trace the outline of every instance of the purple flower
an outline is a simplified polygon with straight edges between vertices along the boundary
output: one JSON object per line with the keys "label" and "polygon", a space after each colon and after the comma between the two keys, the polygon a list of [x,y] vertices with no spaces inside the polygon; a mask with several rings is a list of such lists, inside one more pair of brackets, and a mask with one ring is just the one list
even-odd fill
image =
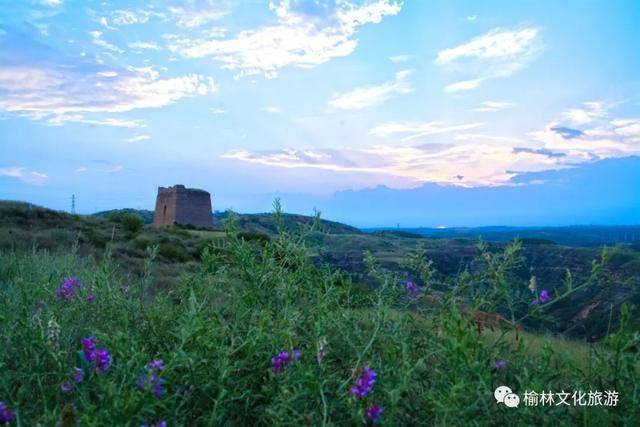
{"label": "purple flower", "polygon": [[107,372],[110,366],[111,362],[111,357],[109,353],[106,349],[102,348],[96,351],[95,356],[96,362],[96,366],[99,371],[103,373]]}
{"label": "purple flower", "polygon": [[167,382],[156,374],[164,370],[164,362],[160,359],[154,359],[148,364],[137,379],[136,384],[139,388],[144,389],[153,388],[153,394],[158,398],[162,397],[165,393],[164,384]]}
{"label": "purple flower", "polygon": [[151,423],[152,424],[146,423],[141,425],[141,427],[166,427],[167,425],[166,421],[164,420],[162,420],[155,424]]}
{"label": "purple flower", "polygon": [[82,340],[82,344],[84,352],[85,359],[90,362],[93,362],[95,358],[96,354],[95,353],[95,341],[94,339],[91,335],[90,337],[84,338]]}
{"label": "purple flower", "polygon": [[60,388],[63,393],[68,393],[72,391],[73,387],[68,381],[63,381],[65,382],[61,383]]}
{"label": "purple flower", "polygon": [[0,401],[0,424],[3,424],[11,422],[15,417],[15,412],[11,411],[8,407],[4,402]]}
{"label": "purple flower", "polygon": [[88,303],[93,303],[95,301],[96,297],[94,294],[89,294],[91,295],[88,295],[86,299]]}
{"label": "purple flower", "polygon": [[371,390],[375,382],[375,378],[377,377],[377,373],[373,370],[365,366],[362,376],[358,378],[355,386],[351,388],[351,393],[360,398],[364,398]]}
{"label": "purple flower", "polygon": [[72,378],[73,382],[78,383],[82,382],[84,378],[84,370],[77,368],[75,368],[72,374]]}
{"label": "purple flower", "polygon": [[377,405],[373,405],[366,410],[366,415],[373,423],[377,423],[379,421],[382,411],[383,413],[383,409],[381,406]]}
{"label": "purple flower", "polygon": [[77,277],[65,277],[61,286],[56,290],[55,297],[58,300],[69,300],[73,299],[76,295],[76,291],[84,287]]}
{"label": "purple flower", "polygon": [[539,297],[539,301],[543,304],[551,300],[551,297],[547,289],[543,289],[540,293]]}
{"label": "purple flower", "polygon": [[46,303],[44,301],[40,300],[41,301],[37,301],[35,305],[36,309],[44,309],[46,307]]}
{"label": "purple flower", "polygon": [[496,370],[499,370],[505,367],[507,363],[506,360],[502,359],[500,359],[500,360],[496,362],[494,366]]}
{"label": "purple flower", "polygon": [[126,285],[121,288],[121,289],[123,293],[127,294],[129,291],[129,287],[130,286]]}
{"label": "purple flower", "polygon": [[416,293],[420,292],[420,288],[412,282],[410,281],[409,280],[406,284],[406,290],[412,293]]}
{"label": "purple flower", "polygon": [[284,350],[279,353],[276,357],[272,358],[272,369],[276,374],[282,372],[282,370],[286,368],[293,360],[297,360],[301,355],[301,351],[297,349],[293,351],[293,359],[289,351]]}
{"label": "purple flower", "polygon": [[155,370],[160,371],[164,370],[164,363],[162,359],[153,359],[148,365],[148,369],[151,370]]}

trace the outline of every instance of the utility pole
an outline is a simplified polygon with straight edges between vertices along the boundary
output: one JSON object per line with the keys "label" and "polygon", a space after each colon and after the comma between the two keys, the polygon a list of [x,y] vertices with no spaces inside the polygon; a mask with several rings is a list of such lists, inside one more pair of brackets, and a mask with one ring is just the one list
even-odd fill
{"label": "utility pole", "polygon": [[71,213],[74,214],[75,214],[75,194],[72,194],[71,205]]}

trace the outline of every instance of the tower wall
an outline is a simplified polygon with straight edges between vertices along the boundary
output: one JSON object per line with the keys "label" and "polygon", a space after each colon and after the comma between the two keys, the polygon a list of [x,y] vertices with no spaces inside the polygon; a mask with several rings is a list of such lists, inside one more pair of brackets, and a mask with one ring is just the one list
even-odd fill
{"label": "tower wall", "polygon": [[156,207],[154,215],[153,226],[158,227],[176,225],[191,225],[199,227],[212,227],[212,221],[211,198],[209,193],[203,190],[186,188],[182,185],[176,185],[168,188],[159,187],[156,202]]}

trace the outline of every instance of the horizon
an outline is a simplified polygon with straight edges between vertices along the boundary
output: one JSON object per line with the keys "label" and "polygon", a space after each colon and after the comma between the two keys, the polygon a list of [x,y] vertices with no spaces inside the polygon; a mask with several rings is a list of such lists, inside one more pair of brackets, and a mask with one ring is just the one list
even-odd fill
{"label": "horizon", "polygon": [[620,226],[640,224],[640,3],[631,0],[616,2],[505,2],[364,0],[360,1],[149,1],[134,7],[123,1],[36,0],[7,5],[0,13],[0,160],[0,199],[18,200],[68,212],[74,195],[76,212],[86,214],[118,208],[153,209],[157,188],[179,183],[211,192],[214,211],[267,212],[277,196],[288,213],[309,215],[317,208],[325,219],[365,228],[512,227]]}

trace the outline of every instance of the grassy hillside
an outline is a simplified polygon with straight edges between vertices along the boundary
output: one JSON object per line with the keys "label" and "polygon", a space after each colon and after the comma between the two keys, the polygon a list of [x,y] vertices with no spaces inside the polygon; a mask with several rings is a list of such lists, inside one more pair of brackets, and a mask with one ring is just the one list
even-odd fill
{"label": "grassy hillside", "polygon": [[[157,246],[156,269],[159,273],[152,289],[163,290],[170,289],[177,284],[182,274],[196,272],[204,248],[211,242],[222,243],[226,237],[223,231],[227,214],[219,214],[217,228],[212,230],[198,230],[175,228],[158,230],[147,225],[137,232],[127,231],[122,222],[123,215],[138,212],[125,210],[102,215],[108,218],[72,215],[21,204],[0,202],[0,249],[27,249],[36,248],[66,251],[76,243],[79,254],[101,259],[108,253],[121,268],[119,274],[131,278],[141,277],[148,250]],[[320,220],[318,230],[305,236],[309,257],[317,265],[327,265],[340,270],[356,283],[377,286],[366,273],[365,253],[371,253],[385,272],[397,275],[400,280],[412,280],[421,285],[421,279],[411,272],[405,262],[408,256],[420,250],[424,258],[432,261],[439,284],[466,271],[474,272],[482,267],[481,254],[476,241],[468,239],[432,239],[403,232],[388,231],[371,234],[337,223]],[[611,326],[617,324],[621,305],[625,302],[640,305],[640,248],[629,245],[607,249],[604,267],[607,273],[596,284],[554,306],[552,312],[560,321],[546,327],[573,337],[591,340],[601,340]],[[592,272],[593,261],[601,259],[604,249],[592,247],[567,247],[524,240],[516,263],[511,274],[520,285],[527,286],[533,277],[539,289],[546,289],[553,295],[562,294],[568,285],[586,280]],[[278,233],[273,214],[234,215],[238,236],[246,241],[267,242]],[[315,220],[310,217],[281,214],[282,230],[295,233]],[[507,246],[505,242],[488,242],[484,252],[497,254]],[[525,320],[525,328],[534,329],[540,325]],[[447,290],[445,286],[436,284],[435,291]],[[638,324],[640,316],[634,314],[632,324]]]}
{"label": "grassy hillside", "polygon": [[[6,326],[0,338],[0,400],[17,425],[171,425],[361,425],[375,422],[385,425],[571,425],[632,425],[640,416],[640,390],[635,383],[640,373],[639,336],[629,323],[630,309],[624,305],[620,323],[598,344],[579,343],[517,330],[523,319],[532,319],[544,329],[557,321],[552,308],[588,288],[607,273],[602,262],[597,262],[585,281],[576,281],[570,290],[534,305],[529,302],[538,295],[518,281],[518,245],[490,251],[483,249],[474,270],[454,277],[439,277],[423,254],[414,251],[404,260],[407,272],[420,280],[420,287],[410,288],[398,274],[383,268],[373,256],[365,255],[363,274],[372,286],[355,283],[339,271],[310,262],[314,240],[335,238],[309,229],[302,235],[287,232],[283,225],[267,239],[246,239],[230,222],[223,236],[214,236],[201,252],[201,262],[173,263],[174,267],[194,264],[192,271],[180,269],[182,277],[168,289],[158,293],[157,284],[167,272],[157,268],[171,263],[152,248],[144,255],[140,274],[123,273],[119,252],[129,246],[124,236],[107,243],[109,250],[98,259],[90,250],[81,254],[88,241],[55,252],[15,248],[0,250],[0,321]],[[525,392],[617,391],[619,399],[615,406],[603,396],[599,406],[562,405],[509,408],[496,404],[492,393],[498,385],[507,385],[523,399]],[[50,218],[51,224],[73,222],[76,231],[90,226],[113,230],[110,222],[92,223],[65,215]],[[504,319],[491,326],[478,321],[476,314],[504,312]],[[27,227],[45,212],[18,213]],[[189,232],[181,229],[177,235],[186,241],[204,238]],[[142,233],[162,239],[173,234],[145,229]],[[44,232],[33,226],[34,237]]]}

